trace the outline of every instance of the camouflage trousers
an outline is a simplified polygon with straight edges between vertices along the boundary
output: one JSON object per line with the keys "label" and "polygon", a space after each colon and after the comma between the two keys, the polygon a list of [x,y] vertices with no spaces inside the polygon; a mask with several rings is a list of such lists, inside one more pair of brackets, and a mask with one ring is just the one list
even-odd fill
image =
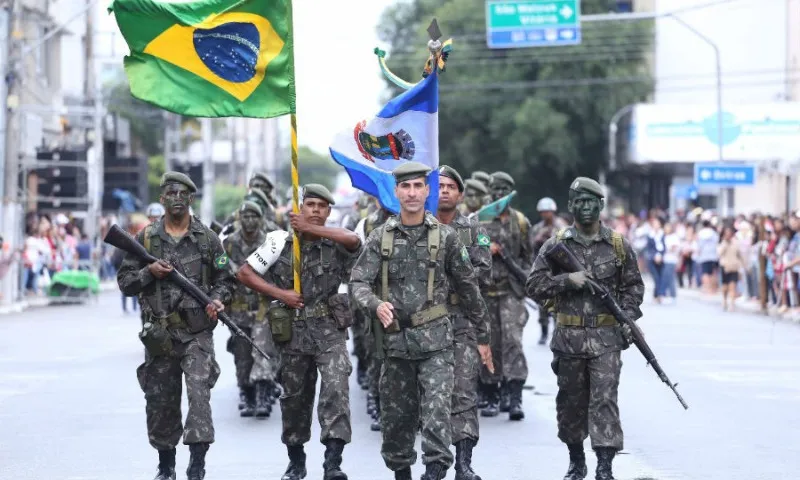
{"label": "camouflage trousers", "polygon": [[362,367],[367,365],[367,358],[366,341],[365,337],[368,336],[365,316],[361,311],[356,309],[353,313],[352,338],[353,338],[353,353]]}
{"label": "camouflage trousers", "polygon": [[524,300],[510,293],[505,295],[484,297],[490,319],[491,337],[490,342],[494,364],[495,373],[491,374],[485,366],[481,367],[480,379],[483,384],[498,384],[504,379],[526,381],[528,374],[528,368],[522,345],[523,332],[528,320],[528,315]]}
{"label": "camouflage trousers", "polygon": [[587,359],[573,358],[558,358],[553,362],[559,388],[556,398],[556,406],[558,426],[558,437],[566,444],[582,443],[589,435],[593,448],[602,447],[611,447],[621,450],[623,446],[623,434],[619,414],[618,401],[618,388],[622,363],[620,351],[604,353],[597,357]]}
{"label": "camouflage trousers", "polygon": [[334,344],[325,352],[314,355],[303,355],[282,353],[279,378],[283,391],[280,401],[283,430],[282,435],[282,442],[287,445],[303,445],[311,439],[311,427],[318,372],[321,382],[317,410],[318,418],[321,428],[321,442],[331,439],[339,439],[349,443],[351,439],[351,419],[349,401],[349,377],[352,372],[352,365],[349,358],[346,343],[342,341]]}
{"label": "camouflage trousers", "polygon": [[452,443],[454,444],[465,439],[470,439],[476,442],[479,438],[479,424],[477,406],[477,390],[479,371],[481,363],[476,341],[467,334],[457,334],[454,343],[454,377],[451,410]]}
{"label": "camouflage trousers", "polygon": [[252,366],[249,375],[249,381],[251,384],[259,381],[268,381],[275,380],[279,366],[279,361],[280,354],[274,343],[269,325],[267,321],[256,321],[252,324],[251,337],[255,344],[271,357],[270,360],[265,359],[254,349],[248,345],[248,351],[252,359]]}
{"label": "camouflage trousers", "polygon": [[384,358],[380,380],[382,453],[385,464],[393,472],[416,464],[417,454],[414,448],[417,432],[421,431],[422,464],[437,462],[450,467],[453,462],[453,456],[449,448],[451,441],[451,408],[453,385],[454,353],[452,348],[448,348],[427,359],[413,360],[391,357]]}
{"label": "camouflage trousers", "polygon": [[[254,362],[254,358],[251,353],[252,348],[248,342],[241,337],[232,334],[226,345],[227,351],[233,355],[238,388],[243,388],[250,385],[250,375]],[[250,326],[252,322],[240,321],[241,320],[249,319],[246,314],[232,314],[232,319],[242,330],[245,335],[251,336],[251,330]]]}
{"label": "camouflage trousers", "polygon": [[[200,334],[186,343],[182,343],[173,340],[173,350],[168,356],[152,356],[146,352],[144,363],[137,368],[137,377],[141,388],[145,394],[147,427],[150,444],[158,450],[174,449],[183,434],[183,444],[206,443],[214,443],[214,430],[210,402],[211,390],[217,382],[220,372],[219,366],[215,359],[212,333],[208,331]],[[182,423],[181,400],[184,377],[187,388],[188,410],[185,427]]]}
{"label": "camouflage trousers", "polygon": [[[378,358],[377,353],[377,349],[374,334],[370,330],[363,338],[365,354],[367,363],[367,370],[369,386],[368,393],[373,395],[375,398],[379,398],[380,392],[379,385],[381,374],[383,360]],[[367,322],[372,322],[371,317],[365,317],[365,327]]]}
{"label": "camouflage trousers", "polygon": [[538,311],[539,323],[542,327],[549,327],[551,319],[550,314],[545,307],[541,303],[537,303],[538,307]]}

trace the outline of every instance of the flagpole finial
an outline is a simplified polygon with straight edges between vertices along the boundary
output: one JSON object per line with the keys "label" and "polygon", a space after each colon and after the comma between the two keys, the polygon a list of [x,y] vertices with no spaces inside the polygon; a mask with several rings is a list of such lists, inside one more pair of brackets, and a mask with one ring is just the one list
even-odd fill
{"label": "flagpole finial", "polygon": [[430,39],[427,46],[429,50],[432,54],[436,54],[442,47],[442,43],[440,40],[442,34],[437,21],[435,17],[427,29],[428,34]]}

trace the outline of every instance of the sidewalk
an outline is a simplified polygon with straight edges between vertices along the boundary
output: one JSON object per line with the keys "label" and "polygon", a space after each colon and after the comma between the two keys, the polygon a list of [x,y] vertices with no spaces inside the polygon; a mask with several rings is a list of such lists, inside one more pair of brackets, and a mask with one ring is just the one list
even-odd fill
{"label": "sidewalk", "polygon": [[[20,313],[28,309],[49,306],[53,301],[58,299],[58,297],[31,297],[21,300],[10,305],[0,306],[0,316],[16,313]],[[109,281],[103,282],[100,283],[98,295],[105,292],[118,290],[117,282],[113,280]]]}
{"label": "sidewalk", "polygon": [[[712,304],[722,305],[722,301],[721,292],[714,295],[703,294],[699,290],[691,289],[678,289],[678,299],[683,298],[688,298]],[[735,301],[735,308],[737,311],[759,315],[763,315],[759,303],[745,298],[741,297]],[[791,310],[781,313],[777,307],[771,306],[768,311],[768,316],[796,323],[800,323],[800,313],[791,312]]]}

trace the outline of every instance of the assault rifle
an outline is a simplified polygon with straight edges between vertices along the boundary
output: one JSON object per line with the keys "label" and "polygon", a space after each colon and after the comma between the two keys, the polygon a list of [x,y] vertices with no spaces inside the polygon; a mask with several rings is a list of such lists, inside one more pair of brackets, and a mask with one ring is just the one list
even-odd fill
{"label": "assault rifle", "polygon": [[[156,262],[159,260],[153,256],[134,238],[117,225],[113,225],[105,237],[104,242],[132,255],[149,264]],[[167,276],[166,279],[170,280],[184,291],[193,297],[204,306],[212,303],[211,298],[201,289],[179,272],[173,268]],[[242,338],[248,342],[258,353],[268,360],[271,358],[247,336],[230,318],[226,312],[218,312],[218,318],[222,323],[228,327],[233,334]]]}
{"label": "assault rifle", "polygon": [[503,248],[498,249],[498,255],[505,264],[514,277],[516,277],[524,288],[526,284],[528,275],[520,265],[510,258]]}
{"label": "assault rifle", "polygon": [[[624,313],[614,297],[603,287],[587,277],[587,284],[599,296],[602,303],[620,323],[630,327],[632,342],[646,359],[648,365],[650,365],[659,377],[674,393],[685,410],[688,406],[677,390],[677,385],[671,382],[657,360],[654,353],[646,341],[643,333],[639,326]],[[572,250],[563,242],[558,242],[544,254],[546,258],[565,272],[570,273],[585,270]]]}

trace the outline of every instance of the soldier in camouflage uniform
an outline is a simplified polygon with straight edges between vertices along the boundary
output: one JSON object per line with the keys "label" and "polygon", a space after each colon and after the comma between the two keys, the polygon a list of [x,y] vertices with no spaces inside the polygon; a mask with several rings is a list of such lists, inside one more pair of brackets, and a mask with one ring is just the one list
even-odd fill
{"label": "soldier in camouflage uniform", "polygon": [[538,302],[554,299],[557,324],[551,343],[554,358],[552,367],[557,376],[559,389],[556,400],[559,439],[568,446],[570,461],[565,480],[582,480],[587,474],[583,444],[588,435],[597,456],[596,480],[613,480],[612,463],[615,453],[623,448],[623,437],[617,400],[621,366],[621,351],[630,345],[630,328],[621,327],[585,281],[590,278],[612,292],[625,314],[633,320],[641,318],[640,306],[643,300],[644,288],[635,253],[628,242],[619,234],[601,224],[599,217],[604,205],[604,191],[595,180],[579,177],[571,184],[568,207],[575,219],[574,225],[560,231],[542,246],[543,253],[557,242],[564,242],[584,265],[585,271],[570,273],[555,271],[543,254],[538,256],[527,282],[527,293]]}
{"label": "soldier in camouflage uniform", "polygon": [[[396,183],[395,192],[401,207],[400,215],[391,217],[385,224],[371,233],[352,272],[350,286],[353,298],[359,306],[378,318],[380,323],[373,330],[384,340],[377,346],[380,355],[385,355],[380,379],[382,454],[385,463],[395,474],[395,479],[411,480],[411,466],[417,461],[414,446],[417,430],[422,434],[423,463],[427,466],[421,480],[441,480],[452,463],[450,417],[453,387],[454,341],[453,328],[447,309],[450,284],[463,302],[463,311],[473,325],[484,321],[485,307],[467,251],[452,228],[441,224],[423,208],[431,187],[426,183],[430,167],[411,161],[393,170]],[[379,296],[372,290],[380,284]]]}
{"label": "soldier in camouflage uniform", "polygon": [[282,343],[275,337],[281,356],[279,376],[284,392],[280,400],[283,427],[282,442],[287,445],[290,463],[281,480],[299,480],[306,476],[306,458],[303,445],[310,440],[317,374],[322,378],[317,408],[321,429],[321,441],[326,447],[324,463],[324,480],[348,480],[341,468],[344,445],[351,441],[351,429],[348,381],[352,368],[346,345],[347,333],[352,318],[347,294],[338,294],[338,290],[360,250],[361,242],[356,234],[345,229],[324,226],[334,203],[332,194],[323,185],[309,184],[303,188],[303,200],[300,214],[290,213],[291,227],[301,236],[301,295],[294,291],[292,240],[287,232],[287,241],[278,260],[272,266],[260,264],[257,256],[266,257],[267,244],[248,259],[248,265],[239,271],[238,278],[246,285],[282,303],[273,302],[269,315],[274,334],[277,330],[275,310],[288,316],[287,329],[291,330],[291,336]]}
{"label": "soldier in camouflage uniform", "polygon": [[[374,319],[368,312],[354,306],[355,321],[359,323],[366,334],[362,335],[367,370],[366,375],[367,379],[366,386],[368,391],[367,404],[367,412],[373,420],[369,428],[373,431],[380,431],[380,405],[379,382],[383,360],[378,358],[374,335],[369,334]],[[374,202],[375,208],[357,227],[356,232],[364,243],[371,233],[382,225],[392,216],[391,212],[383,208],[376,198]]]}
{"label": "soldier in camouflage uniform", "polygon": [[[472,451],[479,438],[479,425],[477,407],[477,389],[481,356],[479,349],[490,351],[489,343],[490,337],[488,318],[484,318],[477,324],[472,324],[461,309],[461,300],[452,288],[448,304],[454,331],[454,381],[451,410],[452,443],[456,448],[455,470],[456,474],[455,480],[481,480],[474,472],[471,465]],[[458,211],[457,207],[463,196],[465,187],[463,180],[456,170],[448,166],[441,166],[439,170],[439,198],[437,218],[441,223],[451,226],[457,233],[469,252],[470,261],[475,269],[479,284],[483,293],[490,284],[491,272],[491,255],[489,251],[490,240],[484,229],[476,219],[469,219]]]}
{"label": "soldier in camouflage uniform", "polygon": [[491,191],[492,175],[482,171],[474,171],[471,175],[471,179],[478,181],[482,184],[487,191],[483,198],[483,205],[488,204],[497,199],[492,197]]}
{"label": "soldier in camouflage uniform", "polygon": [[[151,445],[159,451],[158,480],[175,480],[175,447],[183,434],[183,443],[189,445],[191,456],[187,472],[188,480],[202,480],[205,474],[205,455],[214,438],[210,401],[210,393],[218,378],[220,371],[214,355],[213,330],[217,322],[216,316],[230,300],[234,286],[233,275],[218,237],[195,217],[190,216],[189,209],[197,188],[186,175],[175,172],[168,172],[163,175],[161,201],[166,210],[165,216],[139,233],[136,239],[159,261],[149,265],[130,253],[126,255],[117,275],[119,287],[126,296],[138,295],[148,318],[141,335],[147,349],[144,363],[136,370],[139,383],[145,394],[148,436]],[[203,306],[164,277],[174,268],[207,292],[214,303]],[[189,408],[185,426],[182,425],[181,402],[182,382],[185,378]]]}
{"label": "soldier in camouflage uniform", "polygon": [[[534,257],[539,253],[541,246],[559,230],[566,227],[567,223],[561,218],[556,216],[557,207],[555,201],[548,197],[543,197],[537,204],[537,210],[541,218],[539,222],[533,226],[532,231],[534,246]],[[539,304],[539,323],[541,328],[540,345],[545,345],[549,332],[550,317],[549,305]]]}
{"label": "soldier in camouflage uniform", "polygon": [[[500,255],[500,249],[513,262],[526,271],[530,269],[533,259],[533,239],[529,221],[525,215],[509,207],[496,218],[482,223],[491,239],[492,265],[491,285],[485,295],[491,323],[492,351],[495,364],[495,373],[491,374],[484,368],[481,373],[481,384],[489,404],[480,412],[484,416],[496,416],[499,411],[508,411],[510,420],[520,420],[524,418],[522,406],[522,389],[529,373],[522,345],[523,332],[528,319],[525,297],[524,286],[512,273]],[[492,175],[491,192],[493,200],[497,200],[511,193],[516,182],[506,172],[497,172]]]}
{"label": "soldier in camouflage uniform", "polygon": [[[227,349],[234,357],[237,382],[240,392],[240,416],[245,417],[268,417],[272,411],[269,400],[272,390],[266,381],[254,384],[249,380],[254,361],[251,344],[240,336],[232,335],[228,340]],[[266,234],[261,231],[263,210],[255,203],[250,201],[244,201],[239,210],[239,218],[241,229],[225,239],[223,245],[234,272],[244,265],[247,259],[266,239]],[[259,307],[259,294],[238,283],[230,306],[231,318],[248,337],[252,337],[252,329]]]}
{"label": "soldier in camouflage uniform", "polygon": [[473,179],[467,179],[464,183],[463,203],[459,205],[460,212],[464,215],[468,215],[477,211],[486,204],[485,199],[489,192],[487,188],[480,181]]}

